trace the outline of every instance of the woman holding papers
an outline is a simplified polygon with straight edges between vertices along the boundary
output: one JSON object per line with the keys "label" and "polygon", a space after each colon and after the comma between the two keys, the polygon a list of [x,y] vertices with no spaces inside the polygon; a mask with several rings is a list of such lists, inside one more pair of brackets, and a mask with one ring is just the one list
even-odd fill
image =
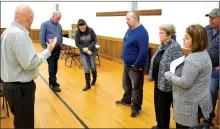
{"label": "woman holding papers", "polygon": [[[96,50],[95,46],[97,42],[96,34],[95,33],[93,29],[89,27],[83,19],[79,19],[77,26],[78,26],[78,30],[76,31],[75,38],[75,42],[76,46],[80,49],[80,55],[84,68],[85,73],[86,85],[83,91],[85,91],[91,88],[91,85],[95,85],[95,83],[97,78],[96,63]],[[91,70],[93,78],[93,79],[90,85],[90,70]]]}
{"label": "woman holding papers", "polygon": [[177,41],[176,42],[176,38],[175,33],[176,33],[174,25],[170,24],[164,24],[159,27],[160,32],[159,35],[161,43],[158,48],[156,52],[153,56],[151,60],[149,75],[149,81],[153,81],[155,82],[154,95],[154,100],[155,110],[157,125],[152,127],[153,129],[160,128],[169,128],[170,118],[170,109],[172,101],[172,87],[171,83],[167,80],[165,79],[164,74],[165,72],[170,70],[170,63],[174,60],[184,55],[183,54],[181,47]]}
{"label": "woman holding papers", "polygon": [[197,25],[192,25],[187,28],[184,40],[184,47],[190,51],[190,52],[185,58],[183,62],[176,69],[174,74],[169,71],[165,73],[165,78],[172,82],[173,88],[173,97],[174,119],[176,122],[176,128],[187,128],[192,127],[198,124],[198,108],[200,106],[206,122],[208,122],[206,118],[209,118],[209,114],[211,113],[212,109],[211,96],[209,90],[210,89],[212,66],[211,60],[208,53],[206,49],[209,43],[207,35],[205,28],[200,25],[196,24]]}

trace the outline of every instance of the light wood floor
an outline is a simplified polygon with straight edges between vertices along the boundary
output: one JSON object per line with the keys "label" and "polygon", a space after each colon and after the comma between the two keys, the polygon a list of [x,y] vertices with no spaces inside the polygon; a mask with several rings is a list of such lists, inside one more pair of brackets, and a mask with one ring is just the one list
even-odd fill
{"label": "light wood floor", "polygon": [[[85,87],[84,72],[83,68],[78,68],[74,63],[72,68],[66,67],[64,64],[64,59],[59,60],[59,65],[57,77],[59,82],[61,86],[61,93],[54,94],[48,86],[40,76],[35,80],[37,87],[36,91],[35,112],[35,128],[84,128],[83,123],[90,128],[149,128],[156,124],[155,119],[155,115],[153,101],[153,90],[154,88],[153,83],[149,83],[147,80],[148,76],[145,76],[144,89],[144,97],[143,101],[142,110],[139,116],[135,118],[131,118],[130,115],[131,110],[129,106],[120,106],[115,104],[115,101],[121,99],[123,94],[122,83],[122,71],[123,65],[109,61],[101,58],[101,66],[97,66],[98,73],[97,84],[88,91],[84,92],[81,90]],[[11,113],[9,118],[1,119],[1,128],[13,128],[13,117]],[[48,81],[48,66],[46,62],[40,66],[40,73],[45,80]],[[34,43],[38,52],[42,50],[39,43]],[[171,114],[171,128],[175,128],[175,124]],[[81,122],[76,118],[77,116],[83,121]],[[70,109],[67,108],[68,105]],[[74,112],[73,114],[71,110]]]}

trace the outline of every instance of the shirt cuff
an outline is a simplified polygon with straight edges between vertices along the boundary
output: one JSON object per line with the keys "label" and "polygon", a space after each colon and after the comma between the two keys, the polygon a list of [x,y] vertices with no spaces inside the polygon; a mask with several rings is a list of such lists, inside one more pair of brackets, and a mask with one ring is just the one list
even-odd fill
{"label": "shirt cuff", "polygon": [[47,50],[49,49],[45,49],[41,54],[44,62],[45,61],[47,61],[45,60],[51,56],[51,53]]}

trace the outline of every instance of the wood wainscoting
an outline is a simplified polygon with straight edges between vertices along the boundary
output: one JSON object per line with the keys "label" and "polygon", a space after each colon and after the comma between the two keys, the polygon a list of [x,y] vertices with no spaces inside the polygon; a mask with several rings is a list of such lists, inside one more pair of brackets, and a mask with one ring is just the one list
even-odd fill
{"label": "wood wainscoting", "polygon": [[[123,46],[123,40],[121,38],[117,38],[105,36],[97,35],[97,39],[100,46],[99,53],[100,57],[113,61],[119,63],[123,63],[123,61],[121,59],[121,54]],[[29,32],[31,39],[35,42],[39,42],[39,35],[40,29],[31,29]],[[149,62],[150,60],[150,59],[156,51],[158,47],[158,44],[152,43],[150,43],[149,46]],[[68,34],[68,30],[63,30],[63,34]],[[6,28],[1,28],[1,34],[5,29]],[[182,50],[184,51],[184,54],[188,53],[187,52],[186,50]]]}
{"label": "wood wainscoting", "polygon": [[119,38],[116,38],[104,36],[97,36],[98,44],[100,45],[99,54],[101,57],[106,59],[120,63],[123,63],[121,59],[121,54],[123,46],[123,40]]}
{"label": "wood wainscoting", "polygon": [[39,35],[40,29],[31,29],[29,32],[29,34],[33,42],[39,42]]}

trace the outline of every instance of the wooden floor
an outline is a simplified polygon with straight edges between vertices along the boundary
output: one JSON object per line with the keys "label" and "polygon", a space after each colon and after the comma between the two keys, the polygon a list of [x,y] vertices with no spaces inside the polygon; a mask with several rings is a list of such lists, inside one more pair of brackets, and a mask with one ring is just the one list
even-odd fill
{"label": "wooden floor", "polygon": [[[153,102],[153,83],[149,83],[147,80],[148,76],[145,76],[144,89],[144,97],[143,101],[142,110],[139,116],[135,118],[130,117],[131,110],[129,106],[120,106],[115,104],[115,101],[121,99],[123,94],[122,83],[122,75],[123,65],[106,60],[101,58],[101,66],[97,66],[98,73],[97,84],[88,91],[84,92],[81,90],[85,87],[84,73],[83,69],[74,64],[72,68],[66,67],[64,64],[64,60],[59,60],[59,65],[57,77],[59,82],[61,86],[61,92],[57,94],[51,91],[47,84],[41,77],[42,76],[48,82],[48,66],[46,62],[40,66],[40,75],[35,81],[37,85],[36,93],[35,112],[35,128],[83,128],[87,127],[92,128],[150,128],[156,124],[155,117],[154,107]],[[13,128],[13,117],[11,113],[9,118],[1,119],[1,128]],[[35,43],[36,48],[39,52],[42,50],[39,43]],[[175,128],[175,124],[171,114],[171,128]]]}

